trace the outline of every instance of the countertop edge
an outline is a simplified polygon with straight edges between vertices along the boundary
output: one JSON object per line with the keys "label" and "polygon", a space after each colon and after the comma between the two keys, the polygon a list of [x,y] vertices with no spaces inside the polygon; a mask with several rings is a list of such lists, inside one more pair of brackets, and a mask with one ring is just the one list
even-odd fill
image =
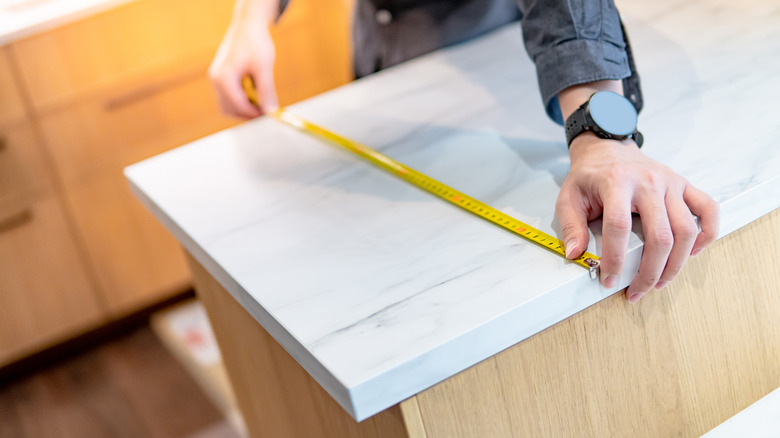
{"label": "countertop edge", "polygon": [[293,336],[272,316],[226,271],[159,207],[154,200],[147,196],[134,180],[132,175],[134,164],[125,168],[124,172],[133,193],[180,242],[180,243],[231,295],[305,370],[313,378],[322,386],[346,412],[356,419],[356,411],[350,391],[331,373]]}
{"label": "countertop edge", "polygon": [[[357,421],[362,421],[530,337],[580,312],[628,286],[627,278],[632,278],[638,269],[643,244],[631,249],[628,254],[620,282],[614,289],[607,291],[585,274],[542,295],[465,332],[434,348],[355,386],[348,388],[329,371],[293,336],[280,324],[237,282],[222,268],[137,185],[133,177],[133,165],[126,168],[125,173],[133,192],[150,211],[179,239],[181,243],[208,271],[335,400]],[[722,216],[728,218],[720,223],[719,239],[752,222],[778,208],[776,200],[780,198],[779,175],[721,203]],[[744,211],[751,211],[746,218]]]}

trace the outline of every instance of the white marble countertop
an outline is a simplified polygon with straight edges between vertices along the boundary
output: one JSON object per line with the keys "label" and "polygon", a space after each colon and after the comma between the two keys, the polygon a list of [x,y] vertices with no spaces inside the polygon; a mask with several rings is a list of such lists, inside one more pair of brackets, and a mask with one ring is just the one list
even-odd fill
{"label": "white marble countertop", "polygon": [[[269,119],[260,119],[217,134],[127,168],[126,173],[138,195],[179,240],[348,412],[360,421],[564,319],[625,287],[636,271],[642,247],[641,236],[632,236],[627,263],[619,287],[605,291],[584,269],[429,196],[335,148]],[[558,235],[553,204],[569,165],[562,130],[544,116],[532,65],[524,50],[516,24],[475,41],[438,52],[353,83],[289,108],[292,112],[370,146],[549,233]],[[639,123],[647,141],[644,152],[674,168],[722,204],[721,237],[780,206],[780,125],[776,119],[780,84],[780,4],[770,0],[741,4],[730,1],[707,0],[688,2],[631,0],[619,3],[631,36],[647,102]],[[594,223],[590,252],[600,253],[600,224]]]}
{"label": "white marble countertop", "polygon": [[134,0],[0,0],[0,45],[4,45],[19,39],[33,35],[77,20],[121,4],[127,3]]}

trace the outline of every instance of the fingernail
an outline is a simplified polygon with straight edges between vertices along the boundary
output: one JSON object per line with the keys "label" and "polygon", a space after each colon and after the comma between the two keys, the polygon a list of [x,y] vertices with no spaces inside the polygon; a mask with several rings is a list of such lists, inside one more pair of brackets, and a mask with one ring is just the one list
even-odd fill
{"label": "fingernail", "polygon": [[667,281],[660,281],[656,284],[655,288],[657,289],[661,289],[666,286],[669,282]]}
{"label": "fingernail", "polygon": [[565,241],[564,247],[565,245],[565,254],[567,258],[571,258],[574,253],[575,249],[577,249],[576,240],[570,240],[566,242]]}
{"label": "fingernail", "polygon": [[702,252],[702,248],[701,248],[694,250],[691,254],[691,256],[696,256]]}
{"label": "fingernail", "polygon": [[628,297],[628,301],[633,304],[637,302],[643,297],[644,293],[633,293]]}
{"label": "fingernail", "polygon": [[609,288],[613,288],[616,284],[618,280],[617,276],[612,274],[608,274],[608,275],[602,277],[602,283],[605,287]]}

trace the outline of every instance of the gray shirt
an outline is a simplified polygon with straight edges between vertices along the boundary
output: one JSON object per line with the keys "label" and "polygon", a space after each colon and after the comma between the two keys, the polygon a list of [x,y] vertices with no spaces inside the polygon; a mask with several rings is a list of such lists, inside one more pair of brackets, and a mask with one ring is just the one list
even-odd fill
{"label": "gray shirt", "polygon": [[642,104],[638,77],[617,10],[612,0],[356,0],[353,36],[354,66],[356,77],[364,76],[442,47],[471,39],[513,21],[520,20],[526,49],[536,66],[539,86],[547,113],[556,122],[563,123],[557,97],[558,93],[569,86],[601,80],[623,80],[624,93],[639,110]]}

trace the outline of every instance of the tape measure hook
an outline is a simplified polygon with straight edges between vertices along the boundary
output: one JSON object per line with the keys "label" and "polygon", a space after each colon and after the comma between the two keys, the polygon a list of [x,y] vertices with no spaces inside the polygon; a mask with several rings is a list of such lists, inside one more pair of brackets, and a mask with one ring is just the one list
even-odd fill
{"label": "tape measure hook", "polygon": [[587,265],[589,269],[589,273],[591,281],[592,280],[598,279],[600,261],[590,258],[586,258],[584,261]]}

